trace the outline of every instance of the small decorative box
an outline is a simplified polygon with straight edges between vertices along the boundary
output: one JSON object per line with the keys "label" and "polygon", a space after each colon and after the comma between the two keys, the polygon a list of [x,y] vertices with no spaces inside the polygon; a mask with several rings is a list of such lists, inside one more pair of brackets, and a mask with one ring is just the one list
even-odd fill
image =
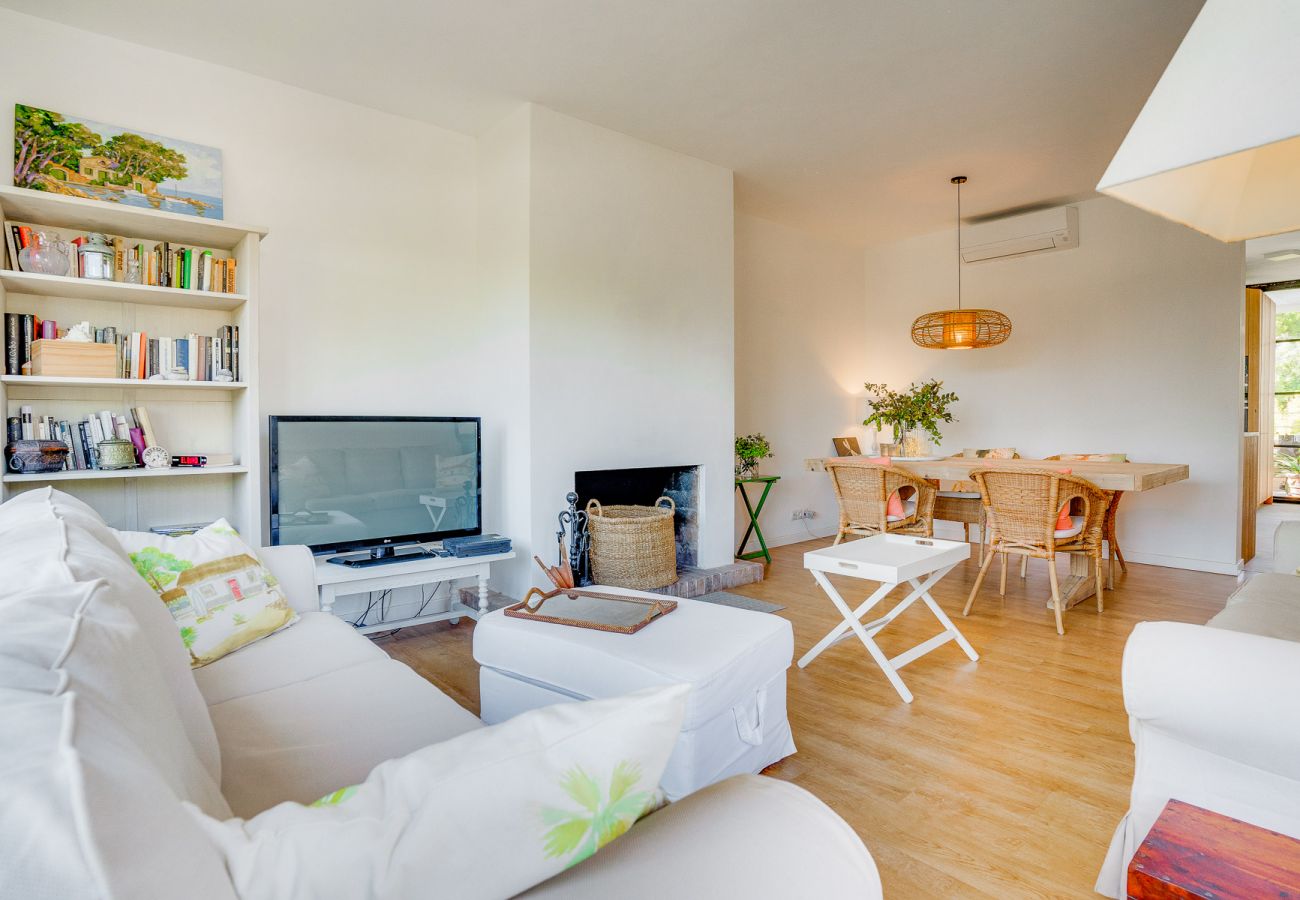
{"label": "small decorative box", "polygon": [[9,470],[15,473],[28,474],[40,474],[60,471],[64,469],[69,449],[62,441],[25,439],[12,442],[6,446],[5,453]]}

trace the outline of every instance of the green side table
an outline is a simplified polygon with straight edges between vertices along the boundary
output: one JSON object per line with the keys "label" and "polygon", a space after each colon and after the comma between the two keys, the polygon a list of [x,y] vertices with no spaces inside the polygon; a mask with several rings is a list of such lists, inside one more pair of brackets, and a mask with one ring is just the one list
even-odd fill
{"label": "green side table", "polygon": [[[776,482],[780,480],[780,476],[752,476],[735,478],[735,485],[742,498],[749,515],[750,522],[736,554],[736,558],[744,560],[753,560],[761,557],[765,559],[767,564],[771,564],[771,556],[759,527],[759,517],[772,486]],[[763,484],[763,489],[756,505],[752,504],[744,486],[746,484]],[[748,552],[744,551],[752,533],[757,539],[761,549]]]}

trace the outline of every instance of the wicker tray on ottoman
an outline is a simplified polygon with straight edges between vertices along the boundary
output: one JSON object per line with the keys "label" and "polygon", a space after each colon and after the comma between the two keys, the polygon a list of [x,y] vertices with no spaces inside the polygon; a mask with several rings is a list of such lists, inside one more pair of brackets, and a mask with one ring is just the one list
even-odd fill
{"label": "wicker tray on ottoman", "polygon": [[617,505],[603,506],[595,498],[587,503],[588,527],[591,539],[590,558],[593,578],[596,583],[640,590],[662,588],[677,581],[674,529],[675,504],[671,498],[664,496],[657,501],[655,506]]}

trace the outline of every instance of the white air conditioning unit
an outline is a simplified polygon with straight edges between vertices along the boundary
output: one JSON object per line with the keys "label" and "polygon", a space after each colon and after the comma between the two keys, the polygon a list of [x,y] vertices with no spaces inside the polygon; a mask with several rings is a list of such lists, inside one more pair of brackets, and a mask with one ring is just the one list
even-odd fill
{"label": "white air conditioning unit", "polygon": [[984,222],[962,229],[961,254],[964,263],[971,263],[1057,250],[1072,249],[1078,247],[1078,211],[1076,207],[1058,207],[1051,209]]}

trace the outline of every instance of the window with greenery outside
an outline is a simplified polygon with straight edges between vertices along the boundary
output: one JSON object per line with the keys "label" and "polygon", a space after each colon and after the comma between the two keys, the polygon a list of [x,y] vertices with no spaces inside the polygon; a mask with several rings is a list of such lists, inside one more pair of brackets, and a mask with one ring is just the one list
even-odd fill
{"label": "window with greenery outside", "polygon": [[1287,485],[1287,494],[1300,497],[1300,311],[1278,312],[1275,319],[1276,336],[1275,351],[1274,412],[1275,474]]}

